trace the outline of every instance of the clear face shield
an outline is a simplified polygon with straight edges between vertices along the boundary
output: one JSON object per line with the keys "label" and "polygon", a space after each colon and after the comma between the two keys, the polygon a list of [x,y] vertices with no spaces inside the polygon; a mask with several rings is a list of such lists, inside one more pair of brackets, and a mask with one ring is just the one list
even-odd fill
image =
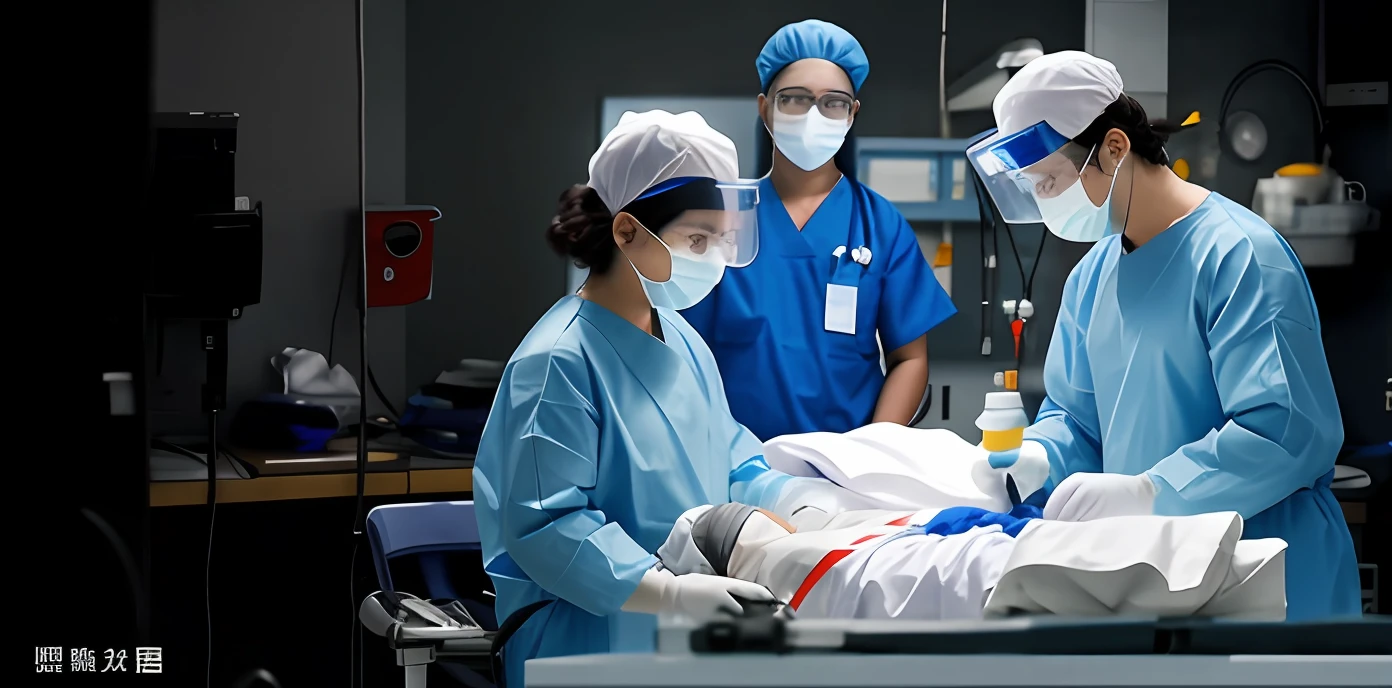
{"label": "clear face shield", "polygon": [[674,256],[680,255],[697,261],[719,263],[724,267],[743,267],[749,265],[758,254],[757,213],[758,187],[756,182],[712,183],[708,180],[699,180],[682,186],[703,187],[686,190],[679,187],[650,192],[640,197],[640,201],[666,192],[678,197],[662,199],[663,203],[685,208],[656,230],[650,230]]}
{"label": "clear face shield", "polygon": [[1076,144],[1056,132],[1044,122],[1005,137],[994,134],[971,146],[967,151],[967,158],[979,176],[1005,222],[1013,224],[1042,223],[1064,239],[1081,240],[1068,235],[1082,217],[1094,215],[1100,208],[1089,199],[1081,181],[1083,171],[1090,160],[1093,151]]}
{"label": "clear face shield", "polygon": [[704,178],[677,178],[662,183],[648,190],[625,209],[646,228],[661,248],[628,255],[653,305],[681,310],[693,306],[710,293],[722,278],[726,268],[747,266],[757,257],[759,238],[757,222],[758,182],[719,182]]}

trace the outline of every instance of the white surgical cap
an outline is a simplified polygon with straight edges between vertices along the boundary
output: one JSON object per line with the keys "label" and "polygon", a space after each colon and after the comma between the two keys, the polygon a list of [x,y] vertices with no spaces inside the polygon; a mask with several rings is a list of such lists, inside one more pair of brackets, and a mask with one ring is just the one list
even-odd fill
{"label": "white surgical cap", "polygon": [[605,138],[589,162],[590,183],[611,213],[617,213],[648,189],[662,182],[679,177],[703,177],[725,182],[737,181],[738,175],[738,158],[736,148],[730,139],[709,126],[697,112],[674,114],[659,109],[643,113],[625,112],[617,125]]}
{"label": "white surgical cap", "polygon": [[993,109],[1000,137],[1010,136],[1045,121],[1056,133],[1071,139],[1077,137],[1111,104],[1122,95],[1123,82],[1113,63],[1080,51],[1062,51],[1041,56],[1031,61],[1015,74],[994,98]]}

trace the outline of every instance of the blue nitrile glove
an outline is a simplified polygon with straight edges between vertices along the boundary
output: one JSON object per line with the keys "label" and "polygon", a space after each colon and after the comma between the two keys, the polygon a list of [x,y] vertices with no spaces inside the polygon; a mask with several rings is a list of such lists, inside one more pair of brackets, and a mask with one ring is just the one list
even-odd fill
{"label": "blue nitrile glove", "polygon": [[1049,467],[1047,453],[1041,444],[1027,440],[1019,449],[988,453],[985,461],[973,467],[973,480],[985,494],[1005,497],[1013,507],[1026,504],[1042,508],[1046,504],[1049,494]]}

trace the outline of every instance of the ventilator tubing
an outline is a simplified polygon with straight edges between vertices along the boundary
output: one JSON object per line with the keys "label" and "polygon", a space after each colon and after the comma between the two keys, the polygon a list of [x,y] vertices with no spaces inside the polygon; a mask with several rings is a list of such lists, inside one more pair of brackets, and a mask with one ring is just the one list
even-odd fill
{"label": "ventilator tubing", "polygon": [[1011,429],[998,431],[988,430],[982,430],[982,447],[991,452],[1000,452],[1018,449],[1022,446],[1024,426]]}

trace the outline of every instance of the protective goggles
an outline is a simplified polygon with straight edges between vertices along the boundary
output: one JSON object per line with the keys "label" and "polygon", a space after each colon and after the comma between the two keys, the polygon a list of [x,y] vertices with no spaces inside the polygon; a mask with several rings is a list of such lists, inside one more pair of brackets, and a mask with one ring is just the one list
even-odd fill
{"label": "protective goggles", "polygon": [[635,217],[672,251],[705,262],[719,262],[728,267],[745,267],[754,260],[758,252],[759,237],[757,222],[758,182],[723,182],[701,177],[682,177],[668,180],[651,187],[623,209]]}
{"label": "protective goggles", "polygon": [[782,114],[793,116],[805,115],[815,107],[822,116],[828,119],[842,121],[847,120],[854,109],[855,99],[843,93],[835,92],[825,94],[819,97],[804,88],[798,87],[789,87],[781,90],[773,96],[776,108]]}
{"label": "protective goggles", "polygon": [[1058,198],[1073,185],[1080,182],[1081,173],[1091,153],[1089,149],[1074,143],[1050,127],[1047,123],[1043,122],[1006,136],[995,133],[970,146],[966,155],[1005,222],[1013,224],[1028,224],[1044,222],[1050,218],[1050,201]]}

